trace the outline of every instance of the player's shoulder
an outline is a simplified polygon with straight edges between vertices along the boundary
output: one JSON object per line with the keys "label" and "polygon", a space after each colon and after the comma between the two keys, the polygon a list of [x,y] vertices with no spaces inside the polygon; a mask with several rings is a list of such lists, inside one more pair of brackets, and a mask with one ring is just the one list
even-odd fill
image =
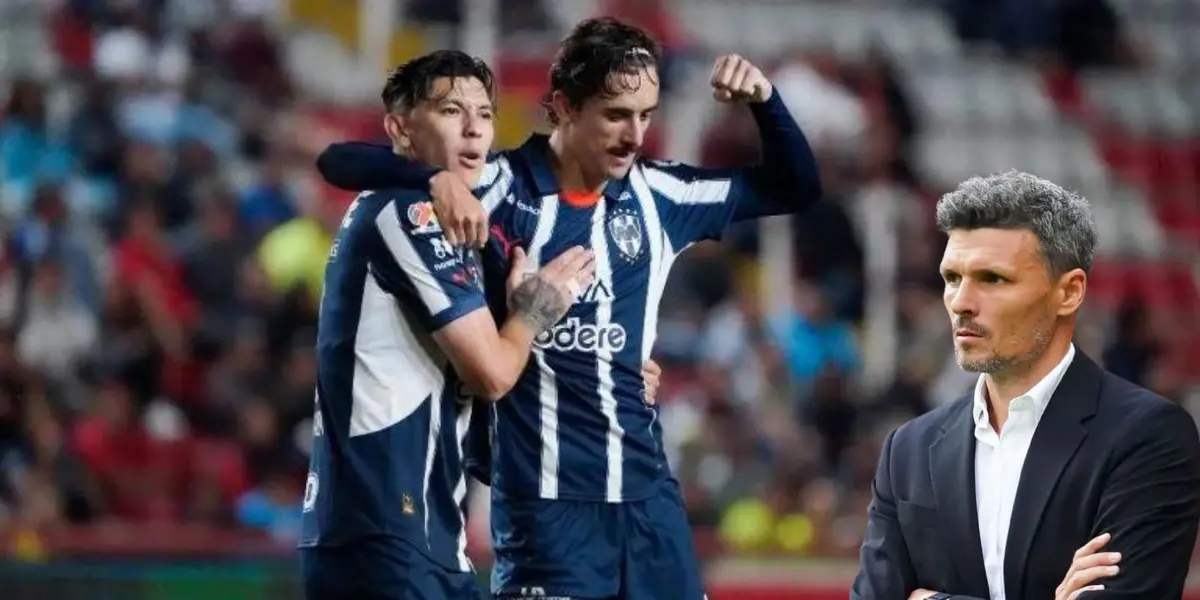
{"label": "player's shoulder", "polygon": [[648,158],[640,158],[637,164],[638,168],[646,178],[653,188],[655,185],[686,184],[728,179],[729,174],[726,170],[703,167],[672,160]]}
{"label": "player's shoulder", "polygon": [[404,231],[415,234],[440,232],[429,193],[425,191],[399,187],[362,191],[352,203],[343,221],[343,228],[353,223],[370,221],[389,228],[395,226]]}
{"label": "player's shoulder", "polygon": [[391,187],[372,190],[367,190],[360,193],[356,200],[360,202],[368,202],[381,207],[393,202],[398,206],[406,206],[410,204],[430,200],[429,192],[417,189],[402,187]]}

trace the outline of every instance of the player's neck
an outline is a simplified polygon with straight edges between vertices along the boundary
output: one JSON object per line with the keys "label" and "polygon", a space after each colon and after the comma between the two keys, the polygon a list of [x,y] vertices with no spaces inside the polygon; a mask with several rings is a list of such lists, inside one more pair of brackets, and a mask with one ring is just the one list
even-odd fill
{"label": "player's neck", "polygon": [[567,191],[599,194],[607,182],[607,177],[603,174],[592,176],[586,174],[580,161],[569,151],[564,141],[560,130],[556,129],[550,134],[549,145],[552,153],[551,159],[560,188]]}

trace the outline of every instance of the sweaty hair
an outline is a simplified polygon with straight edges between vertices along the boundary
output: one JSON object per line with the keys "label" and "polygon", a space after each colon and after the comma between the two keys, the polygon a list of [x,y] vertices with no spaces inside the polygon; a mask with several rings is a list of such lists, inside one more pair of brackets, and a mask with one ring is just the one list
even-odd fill
{"label": "sweaty hair", "polygon": [[1090,270],[1098,241],[1098,233],[1090,205],[1086,199],[1049,181],[1030,174],[1013,170],[997,175],[970,178],[939,200],[936,209],[937,227],[946,234],[956,229],[969,230],[988,228],[1030,230],[1038,240],[1043,259],[1051,276],[1055,278],[1074,269]]}
{"label": "sweaty hair", "polygon": [[561,92],[576,109],[589,98],[616,96],[623,92],[636,90],[641,81],[609,76],[619,74],[637,75],[644,70],[655,71],[661,58],[661,45],[643,30],[610,17],[586,19],[578,24],[560,44],[550,70],[550,91],[543,97],[542,104],[551,123],[557,125],[557,119],[552,109],[551,100],[554,92]]}
{"label": "sweaty hair", "polygon": [[404,112],[409,110],[423,102],[439,100],[434,95],[434,82],[441,78],[474,78],[479,80],[487,91],[489,98],[495,99],[495,82],[493,72],[485,62],[463,52],[454,50],[439,50],[414,59],[397,67],[389,74],[381,95],[385,110],[389,112]]}

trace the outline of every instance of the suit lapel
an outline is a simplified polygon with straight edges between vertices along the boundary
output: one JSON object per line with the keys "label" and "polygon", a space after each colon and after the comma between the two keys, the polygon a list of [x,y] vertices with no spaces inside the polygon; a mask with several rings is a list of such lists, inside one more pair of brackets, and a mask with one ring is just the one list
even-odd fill
{"label": "suit lapel", "polygon": [[1011,517],[1005,554],[1004,575],[1007,594],[1018,598],[1023,596],[1023,584],[1028,555],[1045,510],[1061,474],[1088,434],[1082,422],[1095,413],[1099,383],[1104,372],[1089,358],[1078,351],[1046,408],[1038,424],[1023,466]]}
{"label": "suit lapel", "polygon": [[938,513],[942,519],[941,531],[946,538],[961,577],[960,581],[970,587],[964,591],[970,596],[988,597],[988,584],[982,555],[975,490],[975,441],[970,411],[971,405],[969,401],[963,404],[965,408],[954,412],[946,425],[942,435],[930,448],[931,475]]}

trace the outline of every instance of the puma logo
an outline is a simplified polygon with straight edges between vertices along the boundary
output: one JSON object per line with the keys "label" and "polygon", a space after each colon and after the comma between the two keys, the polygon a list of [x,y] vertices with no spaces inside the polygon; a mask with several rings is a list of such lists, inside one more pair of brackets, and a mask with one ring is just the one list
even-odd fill
{"label": "puma logo", "polygon": [[510,238],[499,225],[492,225],[489,230],[490,233],[501,246],[504,256],[510,257],[513,249],[521,240],[518,238]]}

